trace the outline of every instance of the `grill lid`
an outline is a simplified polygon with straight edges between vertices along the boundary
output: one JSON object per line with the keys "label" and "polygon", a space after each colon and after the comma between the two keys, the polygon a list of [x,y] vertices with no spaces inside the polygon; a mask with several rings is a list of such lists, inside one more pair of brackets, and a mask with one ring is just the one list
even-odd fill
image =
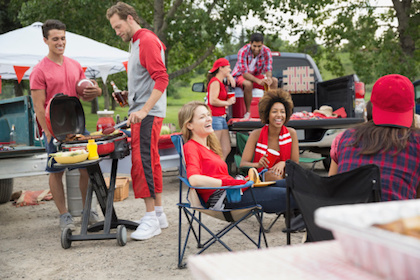
{"label": "grill lid", "polygon": [[73,97],[62,94],[64,93],[59,93],[54,96],[49,102],[45,112],[45,116],[48,128],[51,133],[52,133],[53,137],[60,141],[64,140],[68,134],[82,134],[85,130],[85,118],[84,111],[82,105],[77,97]]}

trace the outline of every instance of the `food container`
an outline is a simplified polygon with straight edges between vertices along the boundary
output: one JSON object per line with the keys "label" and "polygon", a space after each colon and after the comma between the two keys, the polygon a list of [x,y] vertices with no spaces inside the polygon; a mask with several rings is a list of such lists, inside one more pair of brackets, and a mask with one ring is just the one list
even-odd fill
{"label": "food container", "polygon": [[374,224],[385,224],[403,218],[416,216],[420,216],[420,200],[407,200],[405,201],[397,201],[374,203],[325,207],[318,209],[315,213],[315,222],[320,226],[332,231],[335,238],[339,241],[348,260],[357,266],[385,279],[419,279],[420,271],[420,239],[377,228],[372,226]]}
{"label": "food container", "polygon": [[115,123],[113,118],[114,112],[115,111],[111,111],[105,110],[103,111],[97,111],[98,118],[97,125],[97,131],[102,131],[107,128],[114,127]]}

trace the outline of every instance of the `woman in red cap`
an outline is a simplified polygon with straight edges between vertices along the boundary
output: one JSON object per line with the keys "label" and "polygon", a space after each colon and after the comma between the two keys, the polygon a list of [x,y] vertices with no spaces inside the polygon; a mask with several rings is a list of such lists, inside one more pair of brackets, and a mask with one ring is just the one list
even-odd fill
{"label": "woman in red cap", "polygon": [[414,123],[414,87],[409,79],[401,75],[391,74],[379,78],[373,86],[371,98],[372,106],[372,119],[354,128],[345,131],[337,144],[337,151],[331,163],[329,175],[345,172],[367,164],[375,164],[379,166],[381,174],[381,183],[382,201],[413,199],[420,197],[420,133]]}
{"label": "woman in red cap", "polygon": [[224,58],[219,58],[214,63],[207,77],[207,102],[212,114],[213,123],[212,124],[215,133],[221,144],[223,157],[222,159],[225,160],[231,149],[230,137],[226,120],[226,107],[235,103],[236,101],[235,97],[228,98],[226,87],[223,83],[223,80],[229,77],[233,87],[235,86],[234,81],[230,74],[231,70],[230,65],[228,60]]}

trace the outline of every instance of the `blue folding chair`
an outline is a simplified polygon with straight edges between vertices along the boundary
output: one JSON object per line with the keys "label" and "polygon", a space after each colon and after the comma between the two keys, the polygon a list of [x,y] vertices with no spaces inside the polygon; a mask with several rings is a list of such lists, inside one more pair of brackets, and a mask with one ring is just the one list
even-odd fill
{"label": "blue folding chair", "polygon": [[[197,247],[202,249],[196,253],[200,254],[214,244],[219,243],[229,251],[233,251],[221,238],[232,229],[236,228],[258,248],[261,248],[261,240],[263,237],[266,248],[268,246],[262,223],[262,207],[255,202],[255,204],[244,208],[216,210],[207,208],[205,204],[199,196],[195,188],[190,185],[186,177],[186,168],[183,150],[183,140],[181,135],[171,135],[171,139],[180,157],[179,175],[180,180],[179,191],[179,201],[178,205],[179,209],[178,256],[178,268],[183,268],[187,265],[183,261],[191,232],[197,243]],[[245,185],[231,186],[225,186],[217,188],[203,188],[206,189],[222,189],[226,190],[226,196],[229,202],[236,202],[240,200],[240,189],[246,187],[251,187],[252,192],[253,181],[248,181]],[[258,241],[252,238],[238,225],[243,221],[252,216],[256,217],[258,224]],[[226,226],[217,232],[213,232],[207,224],[206,226],[200,214],[204,214],[228,222]],[[188,224],[188,228],[183,241],[182,232],[182,213],[184,213]],[[202,243],[202,229],[208,232],[211,237]],[[185,200],[183,197],[183,184],[188,187]]]}

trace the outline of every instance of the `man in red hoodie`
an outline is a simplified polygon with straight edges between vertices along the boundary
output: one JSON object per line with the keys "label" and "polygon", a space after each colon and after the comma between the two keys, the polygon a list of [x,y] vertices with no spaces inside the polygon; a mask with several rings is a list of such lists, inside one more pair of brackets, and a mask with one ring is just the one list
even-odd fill
{"label": "man in red hoodie", "polygon": [[168,223],[162,204],[162,172],[158,150],[158,142],[163,119],[166,115],[166,88],[168,84],[168,76],[165,65],[165,46],[154,33],[140,26],[140,20],[134,8],[126,3],[119,2],[107,10],[106,15],[117,35],[121,37],[123,41],[130,42],[131,54],[128,63],[127,71],[128,77],[128,91],[123,91],[122,94],[128,96],[129,108],[128,125],[131,125],[132,165],[131,173],[135,197],[144,199],[146,210],[146,214],[139,222],[137,230],[131,234],[131,238],[137,240],[145,240],[161,233],[161,228],[168,228]]}

